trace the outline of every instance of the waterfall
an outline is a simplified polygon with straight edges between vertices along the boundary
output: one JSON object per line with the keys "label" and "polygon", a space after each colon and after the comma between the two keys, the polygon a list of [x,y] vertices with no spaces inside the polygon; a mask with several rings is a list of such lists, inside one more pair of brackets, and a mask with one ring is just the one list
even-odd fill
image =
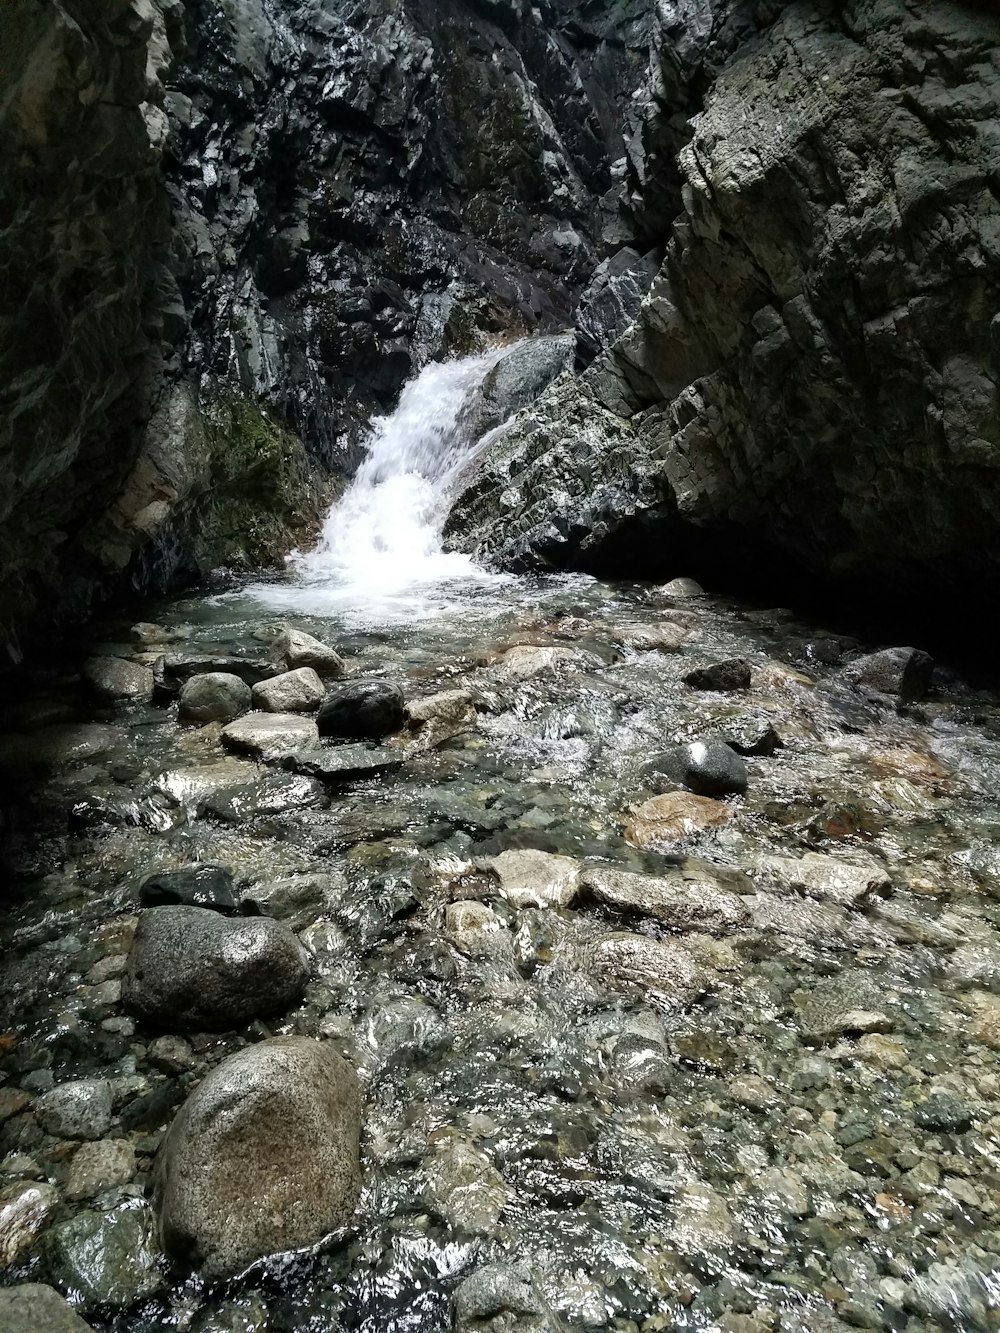
{"label": "waterfall", "polygon": [[368,621],[430,611],[426,594],[461,580],[491,580],[468,556],[443,551],[441,536],[451,484],[478,444],[463,426],[463,408],[506,348],[479,355],[427,366],[404,388],[395,411],[373,421],[365,459],[345,493],[328,513],[319,542],[313,550],[290,556],[290,580],[280,585],[258,585],[252,592],[272,605],[320,613],[327,611],[355,612]]}

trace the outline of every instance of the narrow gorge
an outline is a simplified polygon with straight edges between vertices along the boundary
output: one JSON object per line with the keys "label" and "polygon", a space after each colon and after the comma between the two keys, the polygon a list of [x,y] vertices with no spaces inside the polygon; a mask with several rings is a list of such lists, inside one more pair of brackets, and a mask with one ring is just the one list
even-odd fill
{"label": "narrow gorge", "polygon": [[0,610],[0,1331],[7,1333],[827,1333],[855,1328],[984,1333],[1000,1320],[1000,689],[985,623],[1000,577],[1000,15],[991,4],[944,0],[8,0],[0,11]]}

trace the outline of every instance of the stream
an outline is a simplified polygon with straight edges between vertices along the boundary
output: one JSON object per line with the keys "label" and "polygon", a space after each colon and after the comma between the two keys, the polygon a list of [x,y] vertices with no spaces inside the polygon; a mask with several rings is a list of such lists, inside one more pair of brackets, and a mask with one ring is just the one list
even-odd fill
{"label": "stream", "polygon": [[[53,1282],[101,1333],[439,1333],[450,1328],[510,1333],[997,1328],[1000,1312],[1000,702],[941,666],[926,697],[903,701],[852,677],[850,663],[876,648],[776,609],[741,605],[681,581],[664,586],[494,574],[440,548],[448,488],[473,451],[461,430],[463,407],[493,355],[426,369],[373,431],[368,458],[312,551],[292,557],[287,574],[142,606],[143,628],[111,618],[8,706],[2,753],[9,861],[0,994],[0,1223],[26,1187],[46,1183],[44,1224],[3,1278]],[[308,1252],[272,1259],[215,1288],[162,1257],[150,1198],[156,1152],[178,1105],[207,1070],[248,1043],[281,1033],[329,1040],[358,1070],[365,1102],[361,1198],[351,1225]],[[409,704],[437,697],[426,721],[389,739],[400,765],[323,791],[223,746],[221,724],[184,722],[168,692],[113,707],[85,690],[78,665],[89,654],[150,667],[164,656],[267,660],[284,623],[337,648],[348,674],[399,682]],[[121,985],[143,876],[198,861],[229,866],[244,895],[291,885],[286,918],[307,951],[311,976],[301,1003],[244,1031],[156,1035],[122,1010]],[[111,1183],[68,1190],[77,1143],[44,1130],[31,1108],[51,1088],[78,1078],[108,1082],[123,1168]],[[709,798],[686,791],[662,756],[719,738],[742,750],[747,790]],[[685,677],[736,660],[736,672]]]}

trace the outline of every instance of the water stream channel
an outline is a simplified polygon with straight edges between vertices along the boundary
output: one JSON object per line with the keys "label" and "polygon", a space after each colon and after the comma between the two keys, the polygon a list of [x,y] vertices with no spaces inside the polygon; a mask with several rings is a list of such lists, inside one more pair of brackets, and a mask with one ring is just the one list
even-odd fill
{"label": "water stream channel", "polygon": [[[143,606],[144,631],[110,620],[86,651],[149,665],[164,655],[265,660],[284,622],[338,648],[351,675],[399,681],[409,703],[441,695],[426,721],[390,739],[399,766],[332,787],[225,747],[220,724],[184,723],[170,694],[112,709],[85,693],[75,657],[10,704],[2,760],[11,807],[9,909],[1,921],[0,1190],[48,1185],[46,1226],[4,1277],[51,1281],[75,1298],[101,1333],[436,1333],[451,1328],[511,1333],[996,1328],[1000,1303],[1000,706],[942,667],[926,697],[911,702],[861,687],[845,667],[877,646],[690,588],[491,574],[440,548],[448,482],[469,460],[461,409],[491,358],[430,368],[374,430],[369,457],[312,551],[293,558],[286,576]],[[283,1032],[330,1040],[359,1069],[365,1101],[362,1196],[351,1226],[308,1253],[271,1260],[221,1288],[209,1286],[160,1255],[150,1194],[156,1152],[179,1103],[208,1068],[248,1043]],[[247,1031],[171,1034],[173,1046],[122,1011],[121,982],[143,875],[197,861],[221,863],[294,928],[308,953],[311,978],[300,1005]],[[124,1141],[117,1180],[69,1189],[78,1144],[47,1132],[31,1111],[36,1099],[67,1079],[107,1080],[114,1105],[107,1139]],[[687,792],[657,756],[720,737],[742,750],[748,787],[715,800]],[[747,665],[712,689],[690,673],[735,659]]]}

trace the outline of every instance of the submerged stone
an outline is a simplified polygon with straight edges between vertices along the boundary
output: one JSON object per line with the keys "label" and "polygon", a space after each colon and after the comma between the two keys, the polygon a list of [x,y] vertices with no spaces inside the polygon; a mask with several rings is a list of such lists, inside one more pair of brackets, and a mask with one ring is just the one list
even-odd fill
{"label": "submerged stone", "polygon": [[752,675],[749,663],[742,659],[730,659],[694,669],[685,675],[684,680],[692,689],[721,692],[735,692],[750,689]]}
{"label": "submerged stone", "polygon": [[680,867],[663,876],[642,875],[601,866],[585,866],[580,877],[580,885],[601,901],[620,910],[650,916],[677,930],[704,930],[721,933],[744,927],[750,923],[750,913],[739,897],[712,882],[710,874],[685,876]]}
{"label": "submerged stone", "polygon": [[499,878],[499,895],[515,907],[545,907],[566,906],[572,902],[577,890],[579,871],[579,864],[570,858],[531,849],[512,849],[492,858],[487,864]]}
{"label": "submerged stone", "polygon": [[153,872],[142,881],[139,888],[139,899],[143,907],[178,905],[208,908],[226,914],[235,912],[237,905],[234,890],[234,877],[230,868],[214,863],[199,863],[174,870]]}
{"label": "submerged stone", "polygon": [[684,792],[672,792],[649,799],[634,810],[625,827],[625,840],[642,849],[658,843],[674,843],[682,841],[706,829],[723,825],[732,817],[727,806],[717,800]]}
{"label": "submerged stone", "polygon": [[[46,1183],[27,1182],[10,1184],[0,1189],[0,1271],[29,1256],[34,1248],[37,1237],[43,1230],[59,1203],[58,1190]],[[0,1322],[0,1328],[7,1327]]]}
{"label": "submerged stone", "polygon": [[84,1211],[52,1228],[47,1234],[45,1247],[48,1270],[56,1286],[82,1297],[85,1308],[103,1306],[124,1307],[154,1292],[162,1283],[162,1256],[156,1243],[153,1217],[148,1205],[132,1202],[108,1213]]}

